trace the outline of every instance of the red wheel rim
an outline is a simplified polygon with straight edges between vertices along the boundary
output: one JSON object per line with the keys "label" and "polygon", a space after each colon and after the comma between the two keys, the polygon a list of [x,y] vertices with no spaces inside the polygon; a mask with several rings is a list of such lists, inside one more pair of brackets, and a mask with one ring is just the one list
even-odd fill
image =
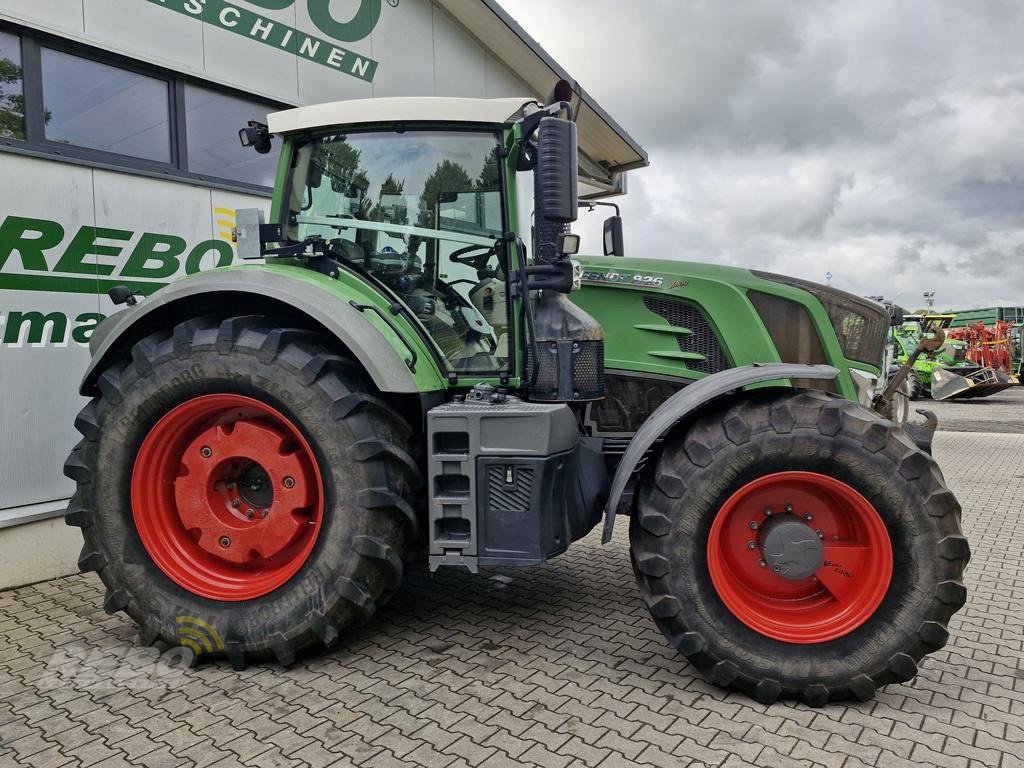
{"label": "red wheel rim", "polygon": [[[708,565],[713,585],[724,604],[742,623],[763,635],[780,641],[805,644],[826,642],[844,636],[863,624],[877,609],[889,588],[893,567],[893,552],[887,529],[874,507],[856,490],[839,480],[814,472],[790,471],[770,474],[750,482],[735,492],[722,506],[712,524],[707,547]],[[772,510],[772,515],[789,514],[806,523],[814,532],[820,531],[824,549],[823,563],[812,575],[802,579],[786,579],[764,565],[757,531],[769,518],[765,510]]]}
{"label": "red wheel rim", "polygon": [[144,547],[157,566],[176,584],[202,597],[226,601],[246,600],[267,594],[292,578],[307,558],[317,540],[323,517],[323,485],[312,449],[294,424],[277,410],[253,398],[231,394],[213,394],[193,398],[172,409],[159,420],[141,444],[131,478],[131,496],[134,521]]}

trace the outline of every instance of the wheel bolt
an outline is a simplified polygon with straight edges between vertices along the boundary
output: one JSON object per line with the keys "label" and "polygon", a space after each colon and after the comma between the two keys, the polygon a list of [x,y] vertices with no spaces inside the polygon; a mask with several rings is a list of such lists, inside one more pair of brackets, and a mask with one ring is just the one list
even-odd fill
{"label": "wheel bolt", "polygon": [[766,560],[762,559],[761,558],[758,562],[759,567],[763,568],[767,566]]}
{"label": "wheel bolt", "polygon": [[821,530],[817,530],[816,533],[819,539],[823,539],[824,537],[824,535],[822,531]]}
{"label": "wheel bolt", "polygon": [[747,548],[751,550],[757,549],[756,548],[756,542],[750,539],[747,543]]}
{"label": "wheel bolt", "polygon": [[813,519],[812,513],[808,512],[803,515],[804,520],[809,521]]}
{"label": "wheel bolt", "polygon": [[784,512],[790,515],[793,511],[793,506],[790,504],[786,504],[784,507]]}
{"label": "wheel bolt", "polygon": [[750,521],[749,524],[749,528],[752,530],[756,530],[758,527],[756,521]]}
{"label": "wheel bolt", "polygon": [[781,566],[779,565],[774,565],[773,567],[772,565],[772,570],[777,573],[781,571]]}
{"label": "wheel bolt", "polygon": [[770,507],[766,507],[764,510],[764,515],[767,516],[772,516],[773,512],[773,511]]}
{"label": "wheel bolt", "polygon": [[294,479],[290,476],[286,476],[283,480],[283,484],[285,488],[289,488],[289,489],[294,487],[295,483]]}
{"label": "wheel bolt", "polygon": [[252,519],[254,516],[254,511],[252,508],[248,508],[245,513],[245,514],[248,519]]}
{"label": "wheel bolt", "polygon": [[264,518],[269,514],[269,509],[262,509],[260,512],[261,517]]}
{"label": "wheel bolt", "polygon": [[219,543],[221,547],[226,548],[230,547],[231,541],[228,536],[223,536],[219,539]]}
{"label": "wheel bolt", "polygon": [[200,449],[200,453],[203,458],[211,458],[213,451],[209,446],[204,446]]}
{"label": "wheel bolt", "polygon": [[238,508],[240,505],[240,500],[236,498],[235,499],[231,499],[230,503],[233,508]]}

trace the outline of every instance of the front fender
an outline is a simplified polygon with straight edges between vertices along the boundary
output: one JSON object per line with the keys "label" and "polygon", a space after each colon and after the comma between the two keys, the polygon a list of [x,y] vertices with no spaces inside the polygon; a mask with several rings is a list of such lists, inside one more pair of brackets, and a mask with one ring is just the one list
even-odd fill
{"label": "front fender", "polygon": [[670,428],[705,404],[731,391],[748,385],[781,379],[797,378],[810,379],[834,379],[840,371],[832,366],[777,363],[736,367],[705,377],[681,389],[670,397],[649,416],[632,438],[616,470],[606,506],[602,542],[607,543],[611,538],[616,511],[627,483],[645,452]]}
{"label": "front fender", "polygon": [[[406,318],[388,314],[391,324],[384,318],[390,303],[364,283],[343,271],[334,279],[308,269],[285,265],[253,265],[212,270],[174,282],[136,305],[112,315],[97,328],[90,343],[92,358],[81,385],[82,395],[90,395],[98,377],[116,355],[147,333],[176,324],[201,311],[205,313],[222,298],[225,308],[243,306],[242,314],[287,313],[312,319],[346,347],[358,360],[378,388],[383,392],[412,393],[444,389],[445,381],[434,359]],[[383,312],[361,311],[352,304],[379,306]],[[409,365],[414,349],[418,358],[414,367]]]}

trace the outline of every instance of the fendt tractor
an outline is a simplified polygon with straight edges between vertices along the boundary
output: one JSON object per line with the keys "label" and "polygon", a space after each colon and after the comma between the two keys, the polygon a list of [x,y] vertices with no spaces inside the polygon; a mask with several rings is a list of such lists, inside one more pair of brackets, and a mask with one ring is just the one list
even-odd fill
{"label": "fendt tractor", "polygon": [[64,467],[77,484],[66,518],[85,535],[80,568],[100,574],[108,612],[124,611],[140,625],[140,642],[177,644],[176,616],[197,617],[215,627],[235,668],[265,657],[288,665],[303,651],[331,646],[388,601],[414,561],[432,569],[532,566],[548,562],[597,526],[609,543],[617,515],[627,518],[633,568],[642,599],[667,640],[712,682],[767,702],[789,697],[817,706],[840,699],[869,699],[881,685],[913,679],[924,656],[946,644],[948,621],[967,599],[962,577],[969,555],[958,506],[926,444],[872,410],[890,321],[881,305],[821,285],[737,268],[622,256],[621,218],[605,221],[605,256],[573,258],[580,239],[568,230],[579,210],[577,137],[569,99],[562,84],[547,106],[530,99],[384,98],[292,108],[241,129],[242,142],[266,153],[280,139],[280,159],[271,211],[238,211],[238,265],[186,277],[142,300],[122,285],[110,297],[124,306],[95,331],[81,392],[91,399],[75,422],[83,436]]}

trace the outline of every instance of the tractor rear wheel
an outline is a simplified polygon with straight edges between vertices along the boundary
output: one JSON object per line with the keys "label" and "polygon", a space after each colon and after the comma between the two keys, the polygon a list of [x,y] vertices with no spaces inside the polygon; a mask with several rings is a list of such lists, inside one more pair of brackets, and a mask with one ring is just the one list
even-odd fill
{"label": "tractor rear wheel", "polygon": [[370,616],[400,583],[404,558],[415,544],[417,518],[410,499],[421,478],[406,449],[413,431],[396,412],[372,394],[361,370],[351,361],[334,353],[322,337],[304,329],[285,328],[265,317],[196,318],[136,342],[129,357],[110,366],[99,378],[100,395],[87,404],[75,423],[84,436],[67,461],[64,472],[78,483],[65,520],[82,528],[85,543],[78,566],[84,571],[97,571],[107,590],[104,606],[110,613],[122,609],[140,625],[143,644],[161,640],[202,652],[224,652],[237,668],[253,658],[271,656],[287,665],[307,646],[333,644],[342,629]]}
{"label": "tractor rear wheel", "polygon": [[932,457],[915,447],[903,430],[853,402],[819,392],[756,394],[701,418],[686,429],[669,435],[658,460],[642,480],[637,511],[630,528],[634,567],[643,596],[661,632],[713,683],[745,692],[764,704],[785,697],[820,706],[832,700],[870,699],[881,685],[914,678],[920,658],[946,644],[948,621],[967,599],[962,577],[970,552],[959,526],[959,506]]}

